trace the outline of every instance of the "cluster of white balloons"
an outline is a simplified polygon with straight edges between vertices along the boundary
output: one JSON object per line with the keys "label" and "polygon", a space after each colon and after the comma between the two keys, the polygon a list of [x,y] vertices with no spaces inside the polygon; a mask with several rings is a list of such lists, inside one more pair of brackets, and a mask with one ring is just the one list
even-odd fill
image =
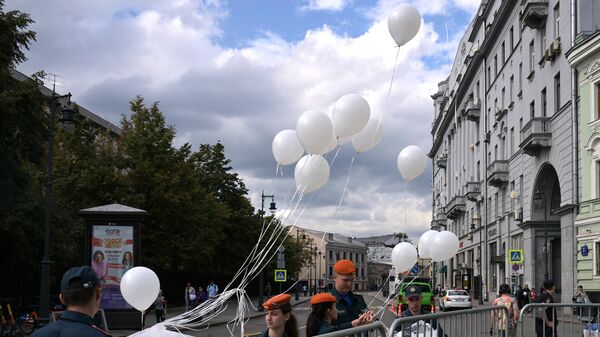
{"label": "cluster of white balloons", "polygon": [[147,309],[155,302],[160,290],[160,282],[158,277],[150,268],[138,266],[130,269],[125,273],[121,279],[120,286],[121,293],[126,302],[136,309],[143,312]]}
{"label": "cluster of white balloons", "polygon": [[429,230],[420,237],[418,244],[418,251],[413,244],[406,242],[399,243],[393,248],[391,256],[392,262],[397,272],[402,273],[410,270],[415,264],[419,257],[424,258],[431,259],[436,262],[447,260],[455,256],[459,248],[459,242],[458,238],[454,233],[447,231],[437,232],[439,231]]}
{"label": "cluster of white balloons", "polygon": [[298,190],[305,194],[318,190],[328,181],[330,173],[329,164],[323,155],[351,140],[355,151],[361,153],[369,150],[376,146],[382,139],[382,126],[376,119],[372,119],[370,107],[366,99],[360,95],[352,93],[343,96],[335,102],[331,117],[321,110],[313,110],[303,113],[298,119],[295,130],[288,129],[280,131],[274,138],[272,144],[272,150],[275,160],[281,165],[288,165],[296,163],[295,172],[295,179]]}

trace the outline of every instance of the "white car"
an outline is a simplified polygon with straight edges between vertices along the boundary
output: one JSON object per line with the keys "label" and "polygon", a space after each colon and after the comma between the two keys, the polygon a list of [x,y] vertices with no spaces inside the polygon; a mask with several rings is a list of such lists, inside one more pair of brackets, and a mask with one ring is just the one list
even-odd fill
{"label": "white car", "polygon": [[472,304],[471,299],[468,292],[464,290],[448,290],[444,296],[440,298],[439,303],[440,301],[440,309],[443,311],[451,309],[468,309],[472,308]]}

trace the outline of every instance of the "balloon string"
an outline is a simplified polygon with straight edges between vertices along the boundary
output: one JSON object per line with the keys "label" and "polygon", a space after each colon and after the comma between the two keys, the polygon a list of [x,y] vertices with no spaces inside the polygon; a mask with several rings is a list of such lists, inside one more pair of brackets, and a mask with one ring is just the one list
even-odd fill
{"label": "balloon string", "polygon": [[344,198],[344,196],[347,190],[351,176],[352,170],[356,155],[356,153],[355,153],[352,158],[349,169],[348,176],[346,180],[344,188],[337,207],[334,213],[335,214],[337,215],[337,213],[341,206]]}
{"label": "balloon string", "polygon": [[[407,202],[405,202],[404,205],[404,226],[407,226]],[[405,180],[404,185],[404,193],[406,199],[407,197],[407,183]]]}
{"label": "balloon string", "polygon": [[378,130],[381,125],[384,115],[386,111],[389,99],[393,85],[397,69],[397,65],[399,56],[400,49],[401,48],[397,47],[397,51],[394,62],[392,74],[385,100],[384,101],[383,109],[382,110],[379,118],[378,123],[376,130]]}

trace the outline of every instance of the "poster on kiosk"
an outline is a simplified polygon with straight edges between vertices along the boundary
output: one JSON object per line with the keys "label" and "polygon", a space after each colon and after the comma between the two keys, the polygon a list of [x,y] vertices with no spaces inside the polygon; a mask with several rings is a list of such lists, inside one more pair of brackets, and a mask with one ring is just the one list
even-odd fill
{"label": "poster on kiosk", "polygon": [[92,225],[91,260],[91,265],[97,274],[103,289],[101,303],[101,307],[105,309],[128,309],[132,308],[123,298],[120,291],[120,280],[125,273],[134,266],[134,226],[107,225]]}

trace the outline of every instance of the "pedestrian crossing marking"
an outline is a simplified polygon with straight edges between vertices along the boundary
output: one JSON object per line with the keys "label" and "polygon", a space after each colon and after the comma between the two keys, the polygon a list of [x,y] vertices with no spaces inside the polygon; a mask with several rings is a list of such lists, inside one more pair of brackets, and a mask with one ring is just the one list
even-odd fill
{"label": "pedestrian crossing marking", "polygon": [[523,250],[509,250],[510,262],[512,264],[522,264],[523,262]]}
{"label": "pedestrian crossing marking", "polygon": [[287,278],[287,270],[285,269],[276,269],[275,272],[275,277],[274,281],[277,282],[286,282]]}

